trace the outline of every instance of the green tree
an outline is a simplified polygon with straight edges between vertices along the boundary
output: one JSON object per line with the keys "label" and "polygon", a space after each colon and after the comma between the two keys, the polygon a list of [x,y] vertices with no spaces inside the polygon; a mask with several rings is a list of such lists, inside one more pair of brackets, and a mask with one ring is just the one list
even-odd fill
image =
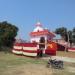
{"label": "green tree", "polygon": [[15,40],[16,34],[17,36],[18,29],[15,25],[11,24],[6,21],[2,21],[4,22],[0,22],[0,46],[6,46],[11,47],[13,43]]}
{"label": "green tree", "polygon": [[75,43],[75,28],[73,28],[72,33],[72,42]]}
{"label": "green tree", "polygon": [[67,38],[68,38],[67,35],[67,29],[64,27],[60,27],[62,28],[57,28],[55,31],[56,34],[60,34],[62,38],[66,41],[68,41]]}
{"label": "green tree", "polygon": [[75,26],[73,29],[73,32],[75,32]]}
{"label": "green tree", "polygon": [[70,48],[72,45],[72,31],[70,29],[67,33],[68,39],[69,44],[70,42]]}
{"label": "green tree", "polygon": [[72,29],[74,30],[69,30],[68,32],[67,28],[63,27],[59,28],[58,27],[55,31],[56,34],[60,34],[61,36],[65,41],[70,43],[70,48],[72,45],[72,43],[75,43],[75,28]]}

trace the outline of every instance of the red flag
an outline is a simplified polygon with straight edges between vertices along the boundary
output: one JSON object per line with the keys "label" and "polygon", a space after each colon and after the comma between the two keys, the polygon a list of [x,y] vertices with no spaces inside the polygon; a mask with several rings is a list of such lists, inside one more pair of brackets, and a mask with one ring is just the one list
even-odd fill
{"label": "red flag", "polygon": [[51,55],[56,55],[57,45],[55,42],[48,42],[47,47],[47,49],[45,51],[46,54]]}

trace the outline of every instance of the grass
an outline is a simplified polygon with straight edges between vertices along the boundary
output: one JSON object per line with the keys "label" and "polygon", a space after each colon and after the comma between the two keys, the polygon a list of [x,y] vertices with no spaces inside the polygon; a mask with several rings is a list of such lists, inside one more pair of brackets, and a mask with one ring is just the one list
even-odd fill
{"label": "grass", "polygon": [[[49,68],[46,68],[47,60],[45,60],[38,58],[32,58],[24,56],[18,56],[11,53],[8,53],[0,52],[0,75],[75,75],[75,71],[74,73],[75,69],[75,63],[64,62],[64,69],[61,70]],[[63,56],[74,57],[75,53],[70,52],[66,53],[67,52],[62,52],[58,51],[57,54],[59,56]]]}
{"label": "grass", "polygon": [[[45,67],[46,66],[42,66],[46,64],[46,61],[40,59],[27,57],[23,56],[19,56],[12,54],[8,53],[0,52],[0,75],[22,75],[26,74],[27,75],[32,75],[30,74],[35,75],[33,74],[38,73],[36,75],[38,74],[41,75],[41,73],[44,75],[45,73],[45,71],[49,74],[51,73],[47,72],[48,71]],[[42,69],[42,73],[41,71]],[[46,71],[46,70],[47,70],[47,71]]]}
{"label": "grass", "polygon": [[17,65],[29,63],[33,63],[37,64],[42,63],[43,65],[44,62],[43,61],[39,59],[39,61],[37,58],[33,58],[29,57],[16,55],[9,53],[6,54],[2,52],[0,54],[0,63],[4,64],[3,63],[10,65]]}

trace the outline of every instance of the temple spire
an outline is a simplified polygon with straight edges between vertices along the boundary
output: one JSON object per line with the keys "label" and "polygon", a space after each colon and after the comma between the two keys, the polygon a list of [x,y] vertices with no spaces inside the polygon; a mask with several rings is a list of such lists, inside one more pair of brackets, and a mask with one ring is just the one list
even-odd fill
{"label": "temple spire", "polygon": [[40,26],[41,28],[42,25],[39,21],[38,23],[37,21],[36,26]]}

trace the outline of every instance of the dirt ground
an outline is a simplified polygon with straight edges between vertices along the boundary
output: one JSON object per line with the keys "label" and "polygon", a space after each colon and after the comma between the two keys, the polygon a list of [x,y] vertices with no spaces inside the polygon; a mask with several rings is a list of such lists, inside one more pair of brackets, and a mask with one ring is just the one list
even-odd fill
{"label": "dirt ground", "polygon": [[[27,63],[29,64],[25,64],[17,66],[8,66],[8,70],[7,68],[2,74],[3,75],[75,75],[75,66],[74,68],[75,65],[71,63],[65,63],[64,65],[64,69],[60,70],[59,68],[59,70],[57,69],[47,68],[46,65],[42,64],[37,64]],[[1,75],[1,74],[0,73],[0,75]]]}
{"label": "dirt ground", "polygon": [[0,53],[0,75],[75,75],[75,62],[72,62],[75,60],[74,56],[75,58],[75,53],[69,52],[68,53],[64,52],[58,52],[57,57],[62,57],[62,59],[64,63],[64,68],[62,70],[58,69],[48,68],[46,66],[48,61],[49,60],[47,59],[51,57],[36,58],[32,58],[23,56],[19,56],[12,54],[6,53],[8,54],[1,52]]}
{"label": "dirt ground", "polygon": [[74,58],[75,58],[75,52],[69,52],[61,51],[57,51],[56,55],[59,56],[67,57]]}
{"label": "dirt ground", "polygon": [[9,68],[4,71],[5,72],[1,74],[5,75],[52,75],[52,70],[50,68],[46,68],[44,65],[36,64],[25,64],[27,65],[23,65],[14,67],[9,66]]}

